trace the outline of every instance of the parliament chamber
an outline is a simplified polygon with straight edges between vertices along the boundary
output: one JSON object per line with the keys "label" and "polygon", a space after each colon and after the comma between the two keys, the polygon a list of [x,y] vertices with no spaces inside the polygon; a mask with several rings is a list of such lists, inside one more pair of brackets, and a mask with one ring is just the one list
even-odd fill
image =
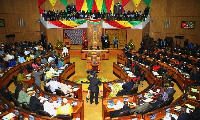
{"label": "parliament chamber", "polygon": [[[89,0],[31,0],[27,1],[21,0],[0,0],[0,11],[0,119],[7,120],[90,120],[169,120],[200,120],[200,40],[199,28],[200,22],[200,1],[196,0]],[[100,81],[93,85],[94,80]],[[93,100],[95,97],[95,105]]]}

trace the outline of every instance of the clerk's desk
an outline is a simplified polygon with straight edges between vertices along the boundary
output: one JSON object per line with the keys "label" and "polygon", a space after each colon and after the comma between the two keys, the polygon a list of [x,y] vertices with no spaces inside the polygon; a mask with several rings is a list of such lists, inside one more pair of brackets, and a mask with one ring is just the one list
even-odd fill
{"label": "clerk's desk", "polygon": [[86,60],[88,56],[89,58],[91,56],[93,52],[96,52],[97,56],[98,56],[103,60],[108,60],[109,58],[109,50],[81,50],[81,58],[82,60]]}

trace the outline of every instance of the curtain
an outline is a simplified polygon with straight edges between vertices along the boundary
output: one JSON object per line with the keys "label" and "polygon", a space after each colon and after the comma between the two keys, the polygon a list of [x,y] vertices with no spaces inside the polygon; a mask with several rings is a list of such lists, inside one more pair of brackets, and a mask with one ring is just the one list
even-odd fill
{"label": "curtain", "polygon": [[92,11],[93,3],[94,0],[86,0],[88,9],[88,12],[91,12]]}
{"label": "curtain", "polygon": [[146,4],[149,8],[150,6],[151,0],[143,0]]}
{"label": "curtain", "polygon": [[83,12],[83,9],[86,13],[88,10],[87,4],[86,0],[84,0],[84,2],[81,9]]}
{"label": "curtain", "polygon": [[38,7],[39,7],[47,0],[38,0]]}
{"label": "curtain", "polygon": [[59,21],[47,21],[50,22],[52,24],[53,24],[59,27],[66,28],[72,28],[72,27],[65,25],[61,22]]}
{"label": "curtain", "polygon": [[[76,8],[77,12],[81,11],[82,5],[83,7],[84,0],[76,0]],[[85,12],[86,12],[86,11],[85,10]]]}
{"label": "curtain", "polygon": [[67,0],[59,0],[65,5],[66,8],[65,12],[67,12]]}
{"label": "curtain", "polygon": [[115,21],[113,21],[105,20],[105,22],[114,27],[124,29],[129,27],[126,27],[122,25]]}
{"label": "curtain", "polygon": [[97,5],[95,0],[93,2],[92,12],[94,12],[95,9],[97,13],[98,11]]}
{"label": "curtain", "polygon": [[112,4],[111,5],[110,10],[112,13],[113,15],[114,13],[114,0],[112,0]]}
{"label": "curtain", "polygon": [[57,1],[58,0],[49,0],[49,1],[51,4],[53,8],[54,11],[54,7]]}
{"label": "curtain", "polygon": [[134,4],[136,7],[136,9],[139,4],[140,4],[141,0],[132,0]]}
{"label": "curtain", "polygon": [[110,11],[110,10],[113,0],[105,0],[106,7],[107,9],[107,13],[111,12]]}
{"label": "curtain", "polygon": [[98,10],[99,11],[101,12],[104,0],[94,0],[96,3]]}
{"label": "curtain", "polygon": [[122,10],[123,8],[122,13],[124,12],[124,6],[131,0],[122,0]]}
{"label": "curtain", "polygon": [[107,12],[107,10],[105,0],[103,0],[103,4],[102,6],[101,13],[103,10],[106,14]]}

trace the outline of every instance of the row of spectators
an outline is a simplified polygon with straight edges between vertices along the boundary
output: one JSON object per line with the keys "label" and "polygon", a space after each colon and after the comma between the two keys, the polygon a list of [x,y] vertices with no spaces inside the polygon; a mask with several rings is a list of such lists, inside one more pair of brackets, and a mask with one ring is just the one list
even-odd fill
{"label": "row of spectators", "polygon": [[137,21],[141,20],[145,20],[145,19],[148,15],[149,11],[149,7],[146,7],[144,11],[144,12],[139,11],[134,12],[136,11],[130,12],[132,11],[124,11],[122,15],[122,12],[121,14],[119,13],[115,14],[110,11],[111,12],[107,13],[104,11],[101,12],[94,10],[94,12],[90,11],[76,11],[76,9],[73,9],[73,10],[69,12],[64,10],[63,12],[61,9],[60,13],[57,9],[57,11],[50,11],[52,10],[46,11],[44,9],[43,14],[43,16],[45,20],[53,21],[62,20],[69,20],[86,19],[99,19],[114,20]]}

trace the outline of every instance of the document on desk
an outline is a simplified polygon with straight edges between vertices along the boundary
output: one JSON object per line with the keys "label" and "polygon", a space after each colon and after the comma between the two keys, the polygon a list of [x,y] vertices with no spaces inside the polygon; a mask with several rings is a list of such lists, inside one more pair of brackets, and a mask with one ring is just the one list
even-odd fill
{"label": "document on desk", "polygon": [[63,67],[58,68],[64,70],[65,69],[64,65]]}
{"label": "document on desk", "polygon": [[62,73],[63,70],[59,70],[56,72],[61,73]]}
{"label": "document on desk", "polygon": [[150,98],[149,98],[146,99],[142,101],[146,102],[150,102],[154,100]]}
{"label": "document on desk", "polygon": [[156,72],[152,71],[152,72],[154,76],[158,76],[159,74]]}
{"label": "document on desk", "polygon": [[74,88],[73,91],[76,91],[80,88]]}

